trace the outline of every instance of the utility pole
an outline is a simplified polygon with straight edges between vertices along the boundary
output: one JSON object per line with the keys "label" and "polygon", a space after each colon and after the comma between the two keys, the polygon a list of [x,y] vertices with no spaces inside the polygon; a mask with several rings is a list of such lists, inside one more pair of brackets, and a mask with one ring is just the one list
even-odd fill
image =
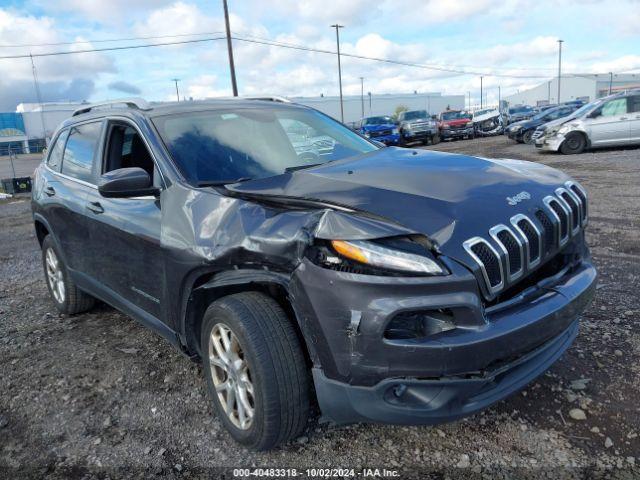
{"label": "utility pole", "polygon": [[372,110],[372,96],[371,92],[368,92],[369,102],[369,114],[371,114]]}
{"label": "utility pole", "polygon": [[345,123],[344,122],[344,114],[343,101],[342,86],[341,69],[340,46],[339,33],[339,29],[344,27],[343,25],[335,24],[330,26],[335,28],[336,32],[337,52],[338,64],[339,86],[340,107],[341,115],[341,122]]}
{"label": "utility pole", "polygon": [[468,98],[469,112],[471,109],[471,93],[472,92],[468,91]]}
{"label": "utility pole", "polygon": [[45,147],[48,146],[44,114],[44,107],[42,103],[41,92],[39,86],[35,64],[32,56],[30,53],[30,58],[32,66],[32,72],[36,94],[36,97],[40,107],[40,115],[43,132],[43,138],[45,143]]}
{"label": "utility pole", "polygon": [[562,51],[562,46],[563,40],[559,39],[558,42],[559,47],[558,60],[558,87],[557,102],[558,106],[560,104],[561,86],[561,73]]}
{"label": "utility pole", "polygon": [[228,52],[230,73],[231,77],[233,96],[236,97],[238,96],[238,91],[237,87],[235,69],[231,37],[229,18],[227,0],[223,0],[223,4],[225,21],[226,32]]}
{"label": "utility pole", "polygon": [[178,82],[181,80],[178,78],[173,78],[172,80],[175,84],[176,94],[178,103],[180,100],[179,95]]}
{"label": "utility pole", "polygon": [[363,83],[364,77],[359,77],[361,82],[361,104],[362,118],[364,118],[364,90]]}
{"label": "utility pole", "polygon": [[501,86],[498,86],[498,111],[500,111],[501,107]]}
{"label": "utility pole", "polygon": [[612,72],[608,72],[610,73],[609,92],[609,95],[613,94],[612,93],[612,84],[613,76]]}
{"label": "utility pole", "polygon": [[484,108],[483,107],[483,76],[480,76],[480,109]]}

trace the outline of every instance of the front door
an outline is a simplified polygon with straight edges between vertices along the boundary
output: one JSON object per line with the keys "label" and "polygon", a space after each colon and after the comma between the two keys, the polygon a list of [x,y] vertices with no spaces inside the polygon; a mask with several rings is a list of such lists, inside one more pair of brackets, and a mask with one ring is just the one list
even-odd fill
{"label": "front door", "polygon": [[[124,300],[160,319],[164,288],[164,258],[160,243],[161,217],[161,197],[103,198],[96,189],[89,195],[88,204],[90,210],[90,239],[94,257],[92,276],[120,300]],[[134,126],[123,121],[110,121],[107,127],[106,142],[102,161],[101,174],[120,168],[137,167],[145,169],[154,179],[154,185],[162,186],[160,174],[144,141]]]}
{"label": "front door", "polygon": [[586,120],[590,139],[593,146],[621,145],[629,142],[630,134],[630,128],[629,115],[627,111],[627,98],[622,97],[610,100],[606,102],[591,114]]}

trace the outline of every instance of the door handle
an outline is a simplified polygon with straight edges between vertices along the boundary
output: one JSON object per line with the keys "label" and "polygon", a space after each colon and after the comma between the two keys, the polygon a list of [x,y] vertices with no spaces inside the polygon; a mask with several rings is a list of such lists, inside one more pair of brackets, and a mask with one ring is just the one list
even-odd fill
{"label": "door handle", "polygon": [[52,186],[46,185],[43,190],[46,195],[51,196],[55,195],[56,191],[55,190]]}
{"label": "door handle", "polygon": [[100,203],[101,202],[91,202],[87,204],[87,208],[96,214],[100,214],[104,212],[104,209]]}
{"label": "door handle", "polygon": [[626,120],[629,118],[625,116],[624,117],[620,117],[620,120]]}

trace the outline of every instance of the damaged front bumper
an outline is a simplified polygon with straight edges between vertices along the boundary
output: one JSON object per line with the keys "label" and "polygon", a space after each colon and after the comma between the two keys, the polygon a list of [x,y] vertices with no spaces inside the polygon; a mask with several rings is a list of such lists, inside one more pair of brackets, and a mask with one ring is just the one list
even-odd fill
{"label": "damaged front bumper", "polygon": [[563,134],[557,134],[552,136],[542,136],[536,139],[534,143],[535,147],[543,151],[554,151],[554,152],[559,150],[565,138]]}
{"label": "damaged front bumper", "polygon": [[[587,258],[581,261],[533,295],[485,309],[473,276],[451,260],[446,264],[453,274],[445,277],[401,278],[367,276],[327,270],[306,261],[296,273],[293,292],[297,311],[318,355],[313,370],[316,393],[323,417],[338,424],[370,421],[400,424],[429,424],[451,421],[479,410],[517,391],[541,374],[570,346],[578,331],[578,317],[590,301],[595,291],[596,271]],[[404,340],[390,340],[383,336],[390,320],[402,312],[444,309],[454,312],[456,328],[423,338]]]}

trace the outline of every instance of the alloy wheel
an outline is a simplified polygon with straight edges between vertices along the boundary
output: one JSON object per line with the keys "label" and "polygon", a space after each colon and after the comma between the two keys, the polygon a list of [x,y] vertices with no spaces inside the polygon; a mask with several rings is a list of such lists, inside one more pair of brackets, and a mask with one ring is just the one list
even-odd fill
{"label": "alloy wheel", "polygon": [[60,263],[53,249],[49,248],[46,253],[46,269],[47,277],[51,291],[56,301],[61,304],[65,302],[65,288],[63,274]]}
{"label": "alloy wheel", "polygon": [[213,328],[210,335],[208,353],[213,384],[221,406],[230,421],[239,429],[246,430],[251,427],[255,413],[255,404],[254,389],[251,377],[251,373],[242,348],[236,336],[228,326],[222,323],[218,323]]}

